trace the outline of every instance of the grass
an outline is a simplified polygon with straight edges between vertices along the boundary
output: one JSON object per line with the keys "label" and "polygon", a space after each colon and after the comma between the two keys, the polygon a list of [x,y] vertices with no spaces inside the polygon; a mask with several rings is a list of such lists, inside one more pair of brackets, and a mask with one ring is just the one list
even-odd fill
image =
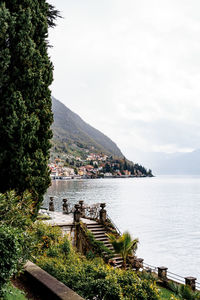
{"label": "grass", "polygon": [[8,285],[7,285],[5,294],[3,300],[27,300],[27,298],[25,296],[24,292],[23,292],[12,285],[10,284]]}
{"label": "grass", "polygon": [[160,295],[162,300],[169,300],[172,295],[175,296],[175,294],[171,291],[162,287],[158,286],[160,287],[158,287],[161,292],[161,294]]}
{"label": "grass", "polygon": [[172,291],[171,291],[165,288],[163,288],[159,286],[160,287],[158,287],[161,292],[161,299],[165,300],[163,299],[169,300],[172,295],[176,296],[175,295]]}

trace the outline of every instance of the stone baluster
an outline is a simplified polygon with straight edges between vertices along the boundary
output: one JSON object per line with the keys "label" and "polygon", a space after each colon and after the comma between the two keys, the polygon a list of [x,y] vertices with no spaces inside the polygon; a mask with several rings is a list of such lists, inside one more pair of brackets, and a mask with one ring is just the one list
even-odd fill
{"label": "stone baluster", "polygon": [[80,221],[81,214],[80,210],[80,206],[81,205],[77,204],[73,207],[75,207],[74,216],[74,223],[79,223]]}
{"label": "stone baluster", "polygon": [[158,277],[162,280],[166,281],[167,279],[167,272],[168,268],[163,266],[159,267],[158,268]]}
{"label": "stone baluster", "polygon": [[185,277],[185,284],[189,286],[190,286],[193,291],[196,289],[196,278],[194,277]]}
{"label": "stone baluster", "polygon": [[101,223],[105,223],[105,222],[107,218],[107,211],[104,209],[106,205],[105,203],[101,203],[100,206],[101,207],[100,214],[100,219]]}
{"label": "stone baluster", "polygon": [[81,217],[85,217],[85,213],[84,202],[85,201],[81,200],[79,202],[80,207]]}
{"label": "stone baluster", "polygon": [[69,199],[64,198],[66,199],[63,199],[63,206],[62,204],[63,208],[63,214],[69,214],[68,202],[67,204],[68,200]]}
{"label": "stone baluster", "polygon": [[54,211],[54,197],[50,197],[49,207],[49,211]]}

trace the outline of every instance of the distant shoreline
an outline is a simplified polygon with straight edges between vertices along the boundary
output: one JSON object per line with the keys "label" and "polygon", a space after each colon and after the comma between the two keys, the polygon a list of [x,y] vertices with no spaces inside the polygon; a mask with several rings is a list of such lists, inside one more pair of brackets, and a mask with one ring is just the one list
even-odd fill
{"label": "distant shoreline", "polygon": [[124,178],[122,179],[133,178],[150,178],[155,177],[154,175],[150,176],[133,176],[135,175],[129,176],[124,175],[120,176],[116,176],[112,175],[114,176],[98,177],[78,177],[80,176],[75,177],[71,177],[57,176],[51,176],[51,180],[54,181],[61,181],[76,180],[80,180],[97,179],[117,179]]}

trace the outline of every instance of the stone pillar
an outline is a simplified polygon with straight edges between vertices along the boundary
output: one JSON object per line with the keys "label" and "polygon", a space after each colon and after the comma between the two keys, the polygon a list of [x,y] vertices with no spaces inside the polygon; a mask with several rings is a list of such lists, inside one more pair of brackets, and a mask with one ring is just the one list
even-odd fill
{"label": "stone pillar", "polygon": [[82,200],[80,200],[79,203],[80,207],[81,217],[85,217],[85,209],[83,203],[84,205],[84,201]]}
{"label": "stone pillar", "polygon": [[63,214],[69,214],[68,205],[67,201],[69,200],[65,198],[64,200],[63,198]]}
{"label": "stone pillar", "polygon": [[54,211],[54,203],[53,200],[54,202],[54,197],[50,197],[49,207],[49,211]]}
{"label": "stone pillar", "polygon": [[75,207],[74,216],[74,223],[79,223],[80,221],[81,213],[80,212],[80,208],[79,204],[77,204],[73,207]]}
{"label": "stone pillar", "polygon": [[167,280],[167,270],[169,269],[163,266],[160,267],[158,267],[158,277],[163,280]]}
{"label": "stone pillar", "polygon": [[185,280],[185,284],[189,286],[190,286],[193,291],[196,289],[196,278],[194,277],[186,277]]}
{"label": "stone pillar", "polygon": [[100,220],[103,224],[106,220],[107,218],[106,214],[108,212],[104,209],[106,205],[105,203],[101,203],[100,206],[101,207],[100,214]]}

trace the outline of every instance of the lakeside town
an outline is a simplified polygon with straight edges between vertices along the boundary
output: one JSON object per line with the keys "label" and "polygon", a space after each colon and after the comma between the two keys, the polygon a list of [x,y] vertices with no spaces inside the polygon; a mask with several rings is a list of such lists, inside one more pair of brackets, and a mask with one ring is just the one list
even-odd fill
{"label": "lakeside town", "polygon": [[83,179],[106,178],[116,178],[139,177],[153,177],[151,170],[147,170],[143,167],[137,164],[128,161],[124,158],[114,158],[110,156],[104,154],[88,153],[86,159],[82,159],[81,157],[65,154],[62,158],[60,157],[55,158],[54,161],[49,163],[50,175],[52,179],[61,179],[65,180],[70,179]]}

